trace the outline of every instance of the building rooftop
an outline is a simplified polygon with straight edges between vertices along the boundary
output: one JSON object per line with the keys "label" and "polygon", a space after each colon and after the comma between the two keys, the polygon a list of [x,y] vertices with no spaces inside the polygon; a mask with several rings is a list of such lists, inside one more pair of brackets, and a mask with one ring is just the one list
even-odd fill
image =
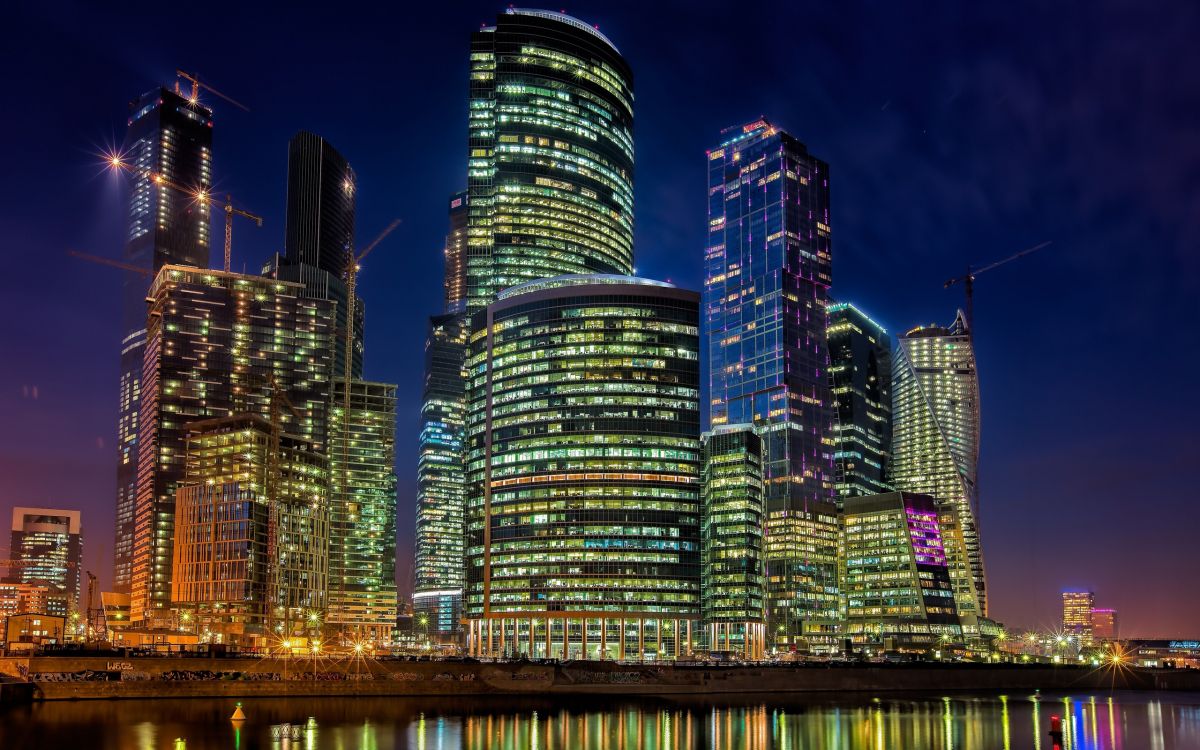
{"label": "building rooftop", "polygon": [[564,13],[540,9],[508,7],[505,12],[509,15],[524,15],[537,17],[560,22],[586,32],[601,40],[609,46],[616,52],[620,54],[614,43],[603,34],[596,27]]}
{"label": "building rooftop", "polygon": [[573,274],[541,279],[537,279],[522,283],[501,291],[498,295],[498,300],[504,300],[531,292],[567,287],[603,284],[620,285],[636,285],[666,288],[677,288],[674,284],[666,282],[621,274]]}

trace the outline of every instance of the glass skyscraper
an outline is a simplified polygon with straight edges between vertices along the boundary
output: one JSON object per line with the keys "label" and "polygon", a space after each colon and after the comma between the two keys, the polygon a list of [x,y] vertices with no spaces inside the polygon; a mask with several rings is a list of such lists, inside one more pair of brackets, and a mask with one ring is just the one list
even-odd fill
{"label": "glass skyscraper", "polygon": [[154,625],[169,617],[176,486],[185,474],[185,439],[190,422],[251,412],[270,417],[272,389],[289,399],[299,415],[276,405],[283,429],[310,442],[315,453],[326,454],[333,343],[333,303],[304,297],[302,285],[260,277],[178,266],[164,266],[151,288],[141,410],[132,574],[131,620]]}
{"label": "glass skyscraper", "polygon": [[837,520],[834,489],[833,442],[834,404],[830,390],[826,316],[831,273],[828,165],[809,154],[801,142],[762,119],[741,127],[708,153],[708,239],[705,255],[704,311],[709,359],[709,412],[711,426],[750,422],[762,436],[765,492],[769,634],[779,648],[831,646],[838,618],[837,563]]}
{"label": "glass skyscraper", "polygon": [[702,582],[703,617],[709,651],[735,651],[750,659],[762,659],[765,653],[765,610],[763,520],[762,444],[752,425],[723,425],[702,436],[703,451]]}
{"label": "glass skyscraper", "polygon": [[698,294],[665,284],[626,276],[592,275],[534,281],[509,290],[472,319],[467,354],[468,389],[465,619],[468,623],[468,651],[475,655],[519,655],[542,658],[673,659],[691,650],[700,619],[701,539]]}
{"label": "glass skyscraper", "polygon": [[[167,264],[208,267],[210,258],[210,207],[168,186],[154,183],[150,174],[160,174],[170,183],[207,191],[212,187],[211,157],[213,121],[211,110],[167,88],[157,88],[130,102],[127,134],[122,149],[122,160],[136,169],[128,211],[128,230],[123,262],[145,269],[152,276]],[[145,275],[127,271],[123,280],[123,322],[120,362],[117,489],[114,550],[114,590],[130,592],[136,494],[141,383],[147,320],[146,295],[149,283]]]}
{"label": "glass skyscraper", "polygon": [[893,415],[893,454],[890,477],[895,489],[931,495],[936,500],[941,519],[951,577],[954,583],[958,611],[968,629],[972,627],[972,618],[987,617],[987,608],[983,558],[978,528],[978,502],[977,485],[980,424],[978,379],[971,338],[962,312],[948,328],[934,325],[915,328],[900,336],[892,367]]}
{"label": "glass skyscraper", "polygon": [[337,626],[348,638],[366,639],[389,644],[397,616],[396,563],[396,498],[395,453],[396,385],[355,380],[350,383],[350,414],[344,415],[343,382],[335,379],[330,424],[329,455],[331,494],[329,612],[325,622]]}
{"label": "glass skyscraper", "polygon": [[463,576],[463,508],[465,493],[465,469],[463,461],[463,434],[466,416],[465,385],[463,370],[467,332],[464,314],[448,314],[431,318],[425,356],[425,374],[419,442],[416,535],[414,570],[414,616],[423,623],[422,631],[437,640],[450,640],[460,629]]}
{"label": "glass skyscraper", "polygon": [[[335,376],[341,377],[345,368],[345,335],[348,306],[345,273],[348,253],[353,247],[355,234],[356,174],[346,159],[321,136],[303,131],[296,134],[289,143],[286,212],[285,251],[268,265],[264,272],[281,280],[302,283],[306,297],[335,301],[337,307],[333,367]],[[364,306],[360,298],[356,301],[350,365],[351,378],[362,378],[364,347]]]}
{"label": "glass skyscraper", "polygon": [[830,370],[836,417],[834,426],[836,485],[839,504],[846,497],[884,493],[891,489],[886,480],[888,459],[891,451],[891,345],[888,333],[860,309],[849,303],[833,303],[828,306],[828,343],[831,361]]}
{"label": "glass skyscraper", "polygon": [[611,41],[593,27],[563,13],[509,7],[493,25],[472,33],[470,60],[468,207],[468,242],[466,264],[467,307],[474,310],[490,303],[501,290],[527,280],[576,273],[631,273],[633,252],[633,174],[634,164],[632,71]]}

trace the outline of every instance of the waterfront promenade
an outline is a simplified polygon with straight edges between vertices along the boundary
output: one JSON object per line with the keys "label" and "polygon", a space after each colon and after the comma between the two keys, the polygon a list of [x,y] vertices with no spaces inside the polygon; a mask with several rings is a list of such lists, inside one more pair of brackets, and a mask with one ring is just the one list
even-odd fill
{"label": "waterfront promenade", "polygon": [[872,664],[673,665],[606,662],[539,663],[522,661],[492,662],[351,658],[280,658],[36,656],[0,658],[0,673],[11,684],[30,686],[4,692],[34,700],[214,697],[556,695],[605,695],[644,696],[819,693],[823,692],[972,691],[977,692],[1103,690],[1200,690],[1200,671],[1192,670],[970,663]]}

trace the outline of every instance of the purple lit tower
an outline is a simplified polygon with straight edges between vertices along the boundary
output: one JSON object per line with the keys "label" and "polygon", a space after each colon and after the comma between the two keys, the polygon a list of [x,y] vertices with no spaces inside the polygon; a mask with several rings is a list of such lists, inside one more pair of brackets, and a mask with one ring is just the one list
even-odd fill
{"label": "purple lit tower", "polygon": [[723,424],[754,423],[763,438],[766,564],[769,617],[768,633],[777,648],[832,649],[838,613],[837,562],[837,522],[832,454],[834,409],[829,383],[826,317],[831,271],[828,165],[810,155],[803,144],[763,119],[728,131],[729,139],[708,152],[708,240],[705,255],[704,311],[709,361],[709,416],[713,429]]}

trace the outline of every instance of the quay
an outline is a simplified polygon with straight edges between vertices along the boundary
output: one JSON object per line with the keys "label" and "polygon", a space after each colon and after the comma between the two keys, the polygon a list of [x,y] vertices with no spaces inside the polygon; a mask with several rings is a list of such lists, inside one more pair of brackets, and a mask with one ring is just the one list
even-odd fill
{"label": "quay", "polygon": [[320,658],[32,656],[0,658],[0,698],[3,702],[96,699],[394,696],[559,695],[686,696],[746,694],[787,694],[833,692],[977,692],[1109,690],[1200,690],[1200,670],[1005,664],[937,663],[891,664],[649,664],[610,662],[556,662],[339,658]]}

